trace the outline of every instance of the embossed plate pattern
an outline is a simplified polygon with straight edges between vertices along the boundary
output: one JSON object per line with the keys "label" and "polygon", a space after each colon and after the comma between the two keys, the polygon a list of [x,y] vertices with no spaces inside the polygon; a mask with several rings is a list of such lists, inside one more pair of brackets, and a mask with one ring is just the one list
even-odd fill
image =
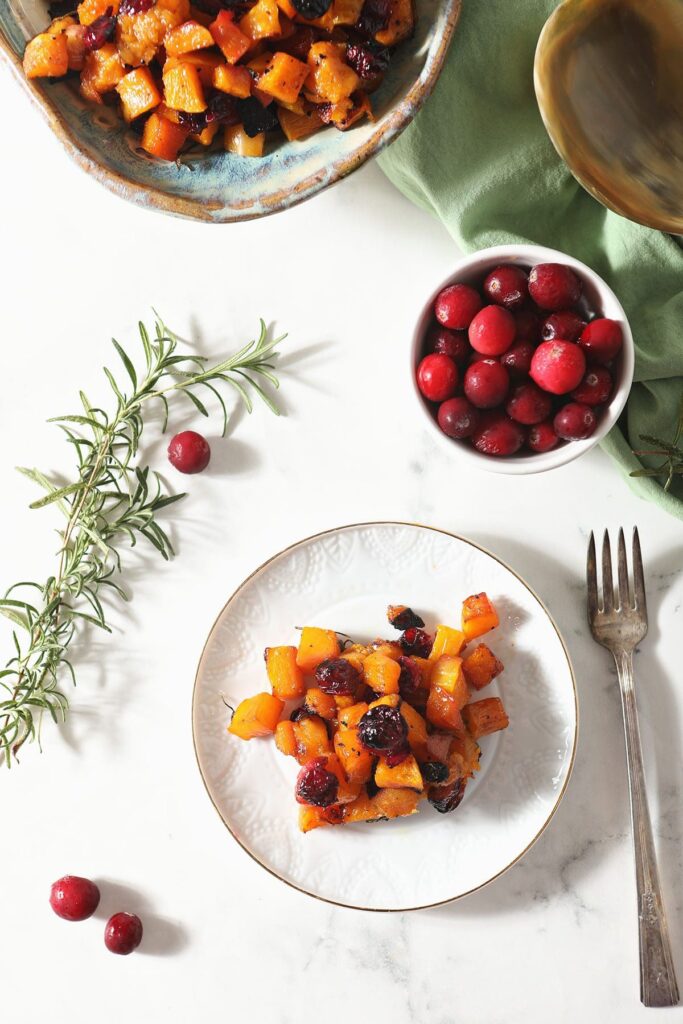
{"label": "embossed plate pattern", "polygon": [[[197,672],[193,702],[193,730],[198,763],[210,797],[232,835],[255,860],[285,882],[311,895],[346,907],[386,911],[415,909],[456,899],[486,884],[521,857],[543,830],[557,808],[571,772],[577,733],[576,690],[567,652],[550,615],[522,579],[492,555],[463,539],[425,526],[397,523],[370,523],[345,527],[308,538],[275,556],[252,574],[228,600],[210,633]],[[264,646],[297,642],[296,625],[324,625],[366,640],[391,633],[384,615],[388,603],[410,603],[424,615],[430,627],[441,621],[457,624],[462,598],[484,589],[500,609],[501,625],[489,641],[507,668],[488,692],[502,696],[512,724],[504,733],[482,739],[482,769],[455,813],[441,816],[424,802],[418,815],[391,822],[318,829],[304,836],[298,830],[293,788],[298,765],[284,758],[269,740],[241,741],[225,733],[230,714],[221,696],[233,703],[268,687],[263,660]]]}

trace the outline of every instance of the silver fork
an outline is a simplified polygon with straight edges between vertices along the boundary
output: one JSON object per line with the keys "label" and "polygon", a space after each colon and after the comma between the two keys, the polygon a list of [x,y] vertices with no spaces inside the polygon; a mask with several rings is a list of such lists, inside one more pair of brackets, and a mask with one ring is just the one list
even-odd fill
{"label": "silver fork", "polygon": [[633,675],[633,651],[647,634],[648,626],[643,568],[638,531],[633,529],[633,580],[630,588],[624,531],[619,530],[618,553],[618,592],[615,599],[609,533],[605,531],[602,552],[602,603],[599,599],[595,540],[591,532],[587,558],[588,617],[593,638],[611,652],[615,660],[620,686],[625,733],[632,825],[634,839],[637,893],[639,913],[640,995],[642,1003],[649,1007],[673,1006],[679,1004],[679,995],[672,958],[666,916],[664,911],[647,799]]}

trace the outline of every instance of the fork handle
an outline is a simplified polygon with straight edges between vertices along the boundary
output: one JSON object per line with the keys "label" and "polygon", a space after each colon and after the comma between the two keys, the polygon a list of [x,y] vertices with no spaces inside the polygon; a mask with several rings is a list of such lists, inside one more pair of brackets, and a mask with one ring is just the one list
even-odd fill
{"label": "fork handle", "polygon": [[647,798],[634,683],[632,651],[615,651],[614,656],[619,677],[625,732],[631,813],[635,853],[636,879],[639,917],[640,989],[641,1002],[647,1007],[661,1007],[678,1005],[679,995],[673,963],[666,917],[663,904]]}

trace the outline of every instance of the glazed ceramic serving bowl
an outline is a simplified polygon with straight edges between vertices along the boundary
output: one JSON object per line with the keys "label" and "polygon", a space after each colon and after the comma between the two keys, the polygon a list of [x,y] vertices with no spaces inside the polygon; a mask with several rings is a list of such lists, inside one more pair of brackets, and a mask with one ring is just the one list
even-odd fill
{"label": "glazed ceramic serving bowl", "polygon": [[[534,245],[499,245],[484,249],[458,261],[452,273],[438,285],[422,307],[415,326],[410,353],[410,372],[421,419],[437,443],[445,447],[451,455],[480,469],[512,475],[523,475],[542,472],[562,466],[583,455],[600,442],[616,423],[625,405],[632,385],[634,370],[634,345],[632,333],[624,310],[615,294],[602,278],[584,263],[556,250]],[[438,406],[426,400],[419,391],[416,378],[416,367],[425,353],[425,338],[433,319],[433,307],[436,298],[443,288],[458,282],[469,284],[479,289],[487,274],[502,263],[516,264],[527,270],[540,263],[562,263],[572,268],[581,279],[583,286],[583,299],[593,316],[614,319],[622,326],[623,348],[613,367],[614,385],[611,400],[599,413],[597,426],[592,436],[582,441],[561,442],[557,447],[546,453],[521,452],[514,456],[497,458],[480,453],[467,441],[460,441],[449,438],[439,428],[436,417]]]}
{"label": "glazed ceramic serving bowl", "polygon": [[223,152],[188,154],[179,165],[151,158],[138,148],[137,140],[111,108],[90,106],[67,81],[26,80],[20,64],[26,41],[49,23],[46,0],[0,0],[0,55],[6,59],[31,99],[36,103],[71,156],[86,171],[123,198],[176,215],[217,223],[254,219],[293,206],[345,177],[386,146],[407,126],[430,93],[439,74],[458,19],[462,0],[417,0],[415,35],[397,49],[383,85],[373,97],[376,118],[342,133],[330,127],[303,141],[276,143],[263,159],[250,159]]}

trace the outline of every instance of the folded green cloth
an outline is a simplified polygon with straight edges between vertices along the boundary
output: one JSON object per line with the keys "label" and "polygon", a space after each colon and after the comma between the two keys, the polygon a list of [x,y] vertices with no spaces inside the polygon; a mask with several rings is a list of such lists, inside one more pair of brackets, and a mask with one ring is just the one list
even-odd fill
{"label": "folded green cloth", "polygon": [[[630,449],[642,447],[641,433],[672,439],[683,394],[683,251],[673,238],[631,222],[605,209],[580,187],[556,153],[544,129],[535,100],[532,75],[535,45],[543,24],[557,4],[551,0],[466,0],[446,63],[432,96],[407,130],[379,159],[380,167],[406,196],[440,218],[463,251],[522,240],[554,247],[586,262],[611,285],[627,312],[636,342],[635,383],[620,428],[614,428],[602,445],[627,474],[642,465]],[[628,478],[635,491],[683,519],[683,479],[679,476],[667,494],[659,480]],[[643,457],[642,464],[656,466],[662,459]]]}

